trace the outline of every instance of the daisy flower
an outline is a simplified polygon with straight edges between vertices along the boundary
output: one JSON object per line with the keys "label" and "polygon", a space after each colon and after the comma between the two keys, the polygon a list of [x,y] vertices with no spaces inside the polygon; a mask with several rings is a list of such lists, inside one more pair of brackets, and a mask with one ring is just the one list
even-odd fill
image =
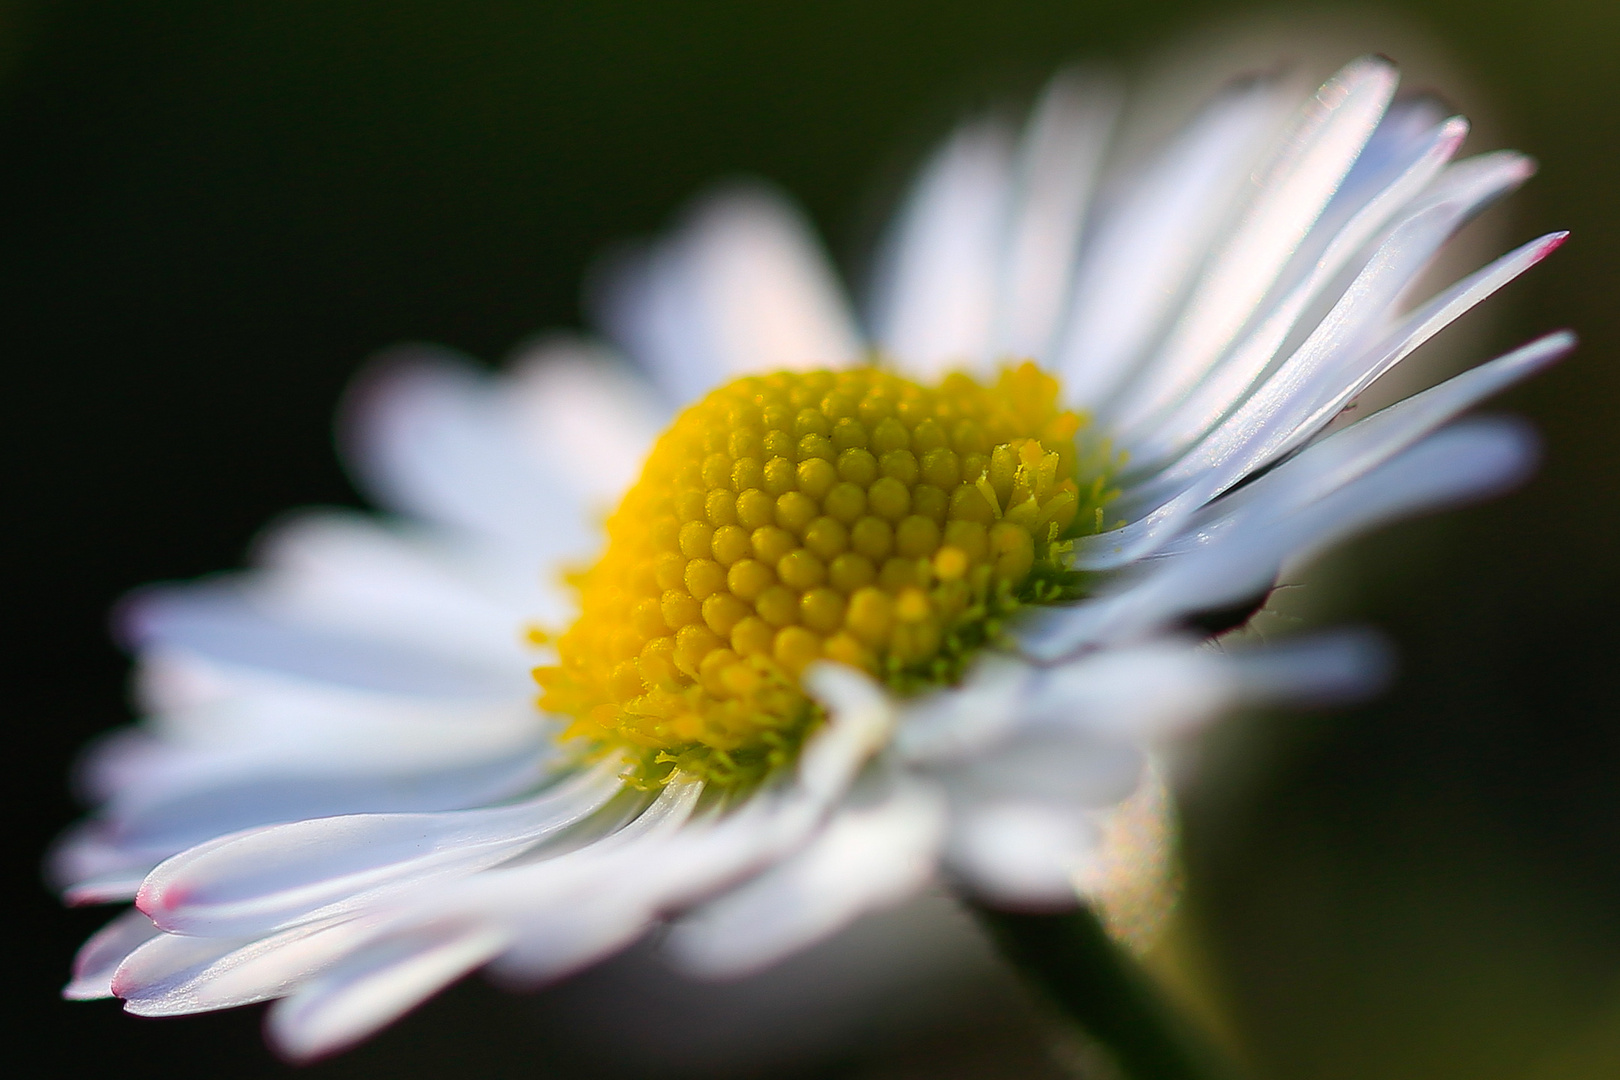
{"label": "daisy flower", "polygon": [[1393,518],[1493,493],[1525,474],[1533,442],[1518,423],[1456,416],[1570,348],[1567,333],[1541,339],[1347,426],[1328,427],[1363,390],[1457,317],[1556,248],[1562,233],[1536,239],[1429,298],[1413,288],[1451,233],[1533,172],[1525,157],[1506,151],[1453,161],[1468,127],[1426,98],[1397,101],[1391,64],[1362,58],[1305,98],[1272,77],[1233,83],[1153,154],[1126,170],[1108,161],[1119,93],[1073,73],[1053,80],[1020,132],[987,121],[963,126],[926,162],[888,237],[859,320],[801,217],[767,189],[734,190],[703,202],[673,234],[622,260],[597,299],[601,325],[633,365],[600,345],[556,340],[497,377],[426,349],[392,357],[359,382],[342,428],[355,476],[390,517],[331,511],[300,514],[268,532],[248,573],[138,592],[120,613],[145,720],[96,747],[83,772],[98,812],[63,841],[52,864],[70,903],[136,901],[82,948],[68,997],[118,996],[137,1015],[187,1014],[271,999],[269,1038],[291,1058],[311,1058],[356,1042],[471,970],[530,986],[588,965],[657,928],[671,963],[704,976],[748,973],[939,880],[990,906],[1049,911],[1129,890],[1163,866],[1168,805],[1155,748],[1239,702],[1343,696],[1377,681],[1379,650],[1353,634],[1219,649],[1207,637],[1259,606],[1285,563]]}

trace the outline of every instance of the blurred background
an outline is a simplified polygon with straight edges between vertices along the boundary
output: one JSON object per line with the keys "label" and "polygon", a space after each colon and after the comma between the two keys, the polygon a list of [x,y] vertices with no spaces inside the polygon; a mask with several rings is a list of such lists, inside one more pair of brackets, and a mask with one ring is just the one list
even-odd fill
{"label": "blurred background", "polygon": [[[581,326],[580,282],[603,247],[657,229],[707,182],[738,173],[768,176],[801,199],[852,273],[917,154],[966,107],[1024,100],[1056,64],[1090,57],[1130,73],[1192,61],[1207,41],[1281,23],[1335,63],[1371,48],[1386,50],[1480,121],[1470,150],[1511,144],[1541,159],[1541,176],[1482,227],[1498,250],[1552,228],[1574,229],[1573,243],[1449,336],[1475,360],[1557,325],[1581,331],[1579,354],[1497,405],[1532,418],[1547,442],[1540,477],[1512,498],[1371,536],[1280,600],[1258,633],[1327,618],[1375,621],[1397,641],[1403,672],[1389,695],[1334,715],[1242,717],[1207,741],[1184,801],[1186,899],[1156,962],[1261,1078],[1591,1078],[1620,1076],[1620,510],[1613,499],[1620,456],[1620,241],[1616,228],[1620,7],[1605,0],[1421,0],[1318,12],[1188,0],[824,0],[816,5],[746,3],[211,0],[0,2],[0,296],[8,498],[7,792],[14,798],[8,1013],[23,1021],[8,1057],[29,1052],[47,1075],[279,1077],[289,1071],[260,1045],[258,1009],[173,1021],[128,1019],[114,1004],[57,1001],[73,950],[106,914],[62,911],[38,882],[39,852],[77,813],[63,779],[78,745],[127,717],[124,662],[104,630],[108,605],[131,585],[239,565],[256,529],[289,506],[357,501],[333,455],[328,421],[345,382],[370,353],[404,339],[442,342],[494,363],[539,330]],[[330,1077],[652,1075],[657,1058],[686,1054],[711,1076],[964,1077],[1072,1076],[1086,1059],[939,899],[850,933],[773,983],[693,992],[661,982],[637,955],[540,996],[508,996],[470,980],[363,1048],[308,1071]],[[929,978],[904,985],[860,974],[878,942],[915,951]]]}

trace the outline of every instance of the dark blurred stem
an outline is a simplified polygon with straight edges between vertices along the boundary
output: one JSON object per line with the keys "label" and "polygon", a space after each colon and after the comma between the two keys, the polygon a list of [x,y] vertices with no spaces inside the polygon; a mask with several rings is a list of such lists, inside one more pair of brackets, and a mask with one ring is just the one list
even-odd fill
{"label": "dark blurred stem", "polygon": [[1054,914],[1015,913],[979,906],[974,909],[1001,949],[1047,996],[1109,1052],[1128,1080],[1232,1080],[1234,1073],[1167,1002],[1149,975],[1109,937],[1099,920],[1089,908]]}

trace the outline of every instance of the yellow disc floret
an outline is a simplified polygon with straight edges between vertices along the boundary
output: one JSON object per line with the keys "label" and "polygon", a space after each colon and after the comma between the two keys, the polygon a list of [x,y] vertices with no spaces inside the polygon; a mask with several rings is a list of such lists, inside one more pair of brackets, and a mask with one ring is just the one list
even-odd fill
{"label": "yellow disc floret", "polygon": [[798,684],[804,667],[822,657],[859,667],[902,692],[954,680],[973,651],[997,637],[1004,619],[1020,606],[1073,598],[1080,582],[1066,563],[1071,537],[1100,529],[1109,473],[1105,447],[1079,461],[1080,416],[1059,407],[1056,380],[1028,364],[1003,370],[991,386],[957,373],[931,388],[872,367],[739,378],[685,411],[656,443],[639,480],[607,523],[608,545],[600,561],[576,578],[580,617],[556,642],[557,664],[536,669],[544,710],[574,718],[568,734],[597,748],[635,751],[650,784],[679,768],[722,784],[752,780],[787,760],[819,715]]}

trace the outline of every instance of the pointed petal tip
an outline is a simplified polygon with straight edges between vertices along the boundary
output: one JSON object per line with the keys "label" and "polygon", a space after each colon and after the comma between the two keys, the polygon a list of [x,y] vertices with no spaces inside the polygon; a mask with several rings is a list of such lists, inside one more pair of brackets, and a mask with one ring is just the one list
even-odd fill
{"label": "pointed petal tip", "polygon": [[1535,253],[1534,261],[1539,262],[1563,245],[1570,236],[1570,230],[1560,230],[1548,234],[1540,239],[1540,246]]}

